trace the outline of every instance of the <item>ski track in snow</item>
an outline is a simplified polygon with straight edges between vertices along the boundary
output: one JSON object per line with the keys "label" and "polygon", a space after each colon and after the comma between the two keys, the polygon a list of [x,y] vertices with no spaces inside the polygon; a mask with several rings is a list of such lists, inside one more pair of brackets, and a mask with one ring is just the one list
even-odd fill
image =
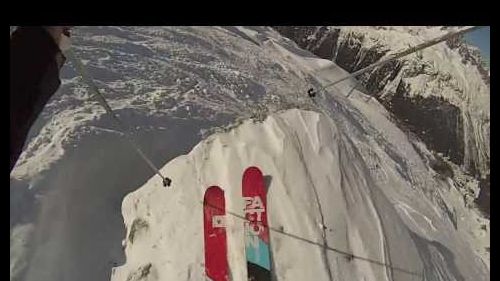
{"label": "ski track in snow", "polygon": [[[431,190],[446,188],[432,174],[405,134],[394,125],[383,107],[353,87],[355,80],[341,83],[311,101],[306,93],[309,86],[327,83],[346,73],[328,60],[318,59],[268,28],[150,27],[85,27],[75,31],[75,46],[121,119],[130,126],[132,135],[174,183],[173,189],[164,189],[158,179],[120,139],[113,124],[95,102],[87,102],[88,93],[70,67],[65,68],[61,90],[52,98],[30,133],[26,148],[11,177],[11,280],[129,280],[150,262],[148,280],[203,280],[202,203],[204,190],[213,183],[221,186],[226,192],[229,262],[232,280],[246,280],[245,258],[242,234],[243,202],[240,192],[242,170],[248,166],[257,164],[269,178],[268,205],[274,275],[279,280],[423,280],[422,274],[444,280],[489,280],[489,255],[486,267],[470,248],[471,238],[466,238],[440,217],[443,212]],[[132,222],[137,218],[145,219],[149,225],[148,230],[139,232],[133,243],[128,240]],[[201,130],[216,132],[202,141]],[[468,212],[459,202],[451,201],[455,209]],[[239,121],[250,116],[262,121]],[[318,111],[287,110],[296,107]],[[123,257],[121,239],[126,241]]]}

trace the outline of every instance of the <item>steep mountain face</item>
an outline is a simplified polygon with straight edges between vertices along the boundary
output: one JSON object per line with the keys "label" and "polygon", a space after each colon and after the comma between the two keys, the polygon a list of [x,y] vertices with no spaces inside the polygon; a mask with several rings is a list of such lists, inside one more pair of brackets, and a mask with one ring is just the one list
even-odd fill
{"label": "steep mountain face", "polygon": [[[247,265],[245,257],[244,206],[241,189],[243,171],[250,166],[259,166],[266,178],[267,204],[274,280],[341,280],[346,281],[369,280],[387,281],[452,280],[489,280],[487,268],[462,239],[465,207],[452,203],[457,190],[431,174],[403,132],[388,120],[382,108],[372,108],[356,97],[352,104],[338,97],[333,97],[338,103],[332,110],[320,112],[292,109],[269,115],[264,121],[248,120],[236,127],[212,135],[198,144],[186,155],[179,156],[162,168],[162,172],[171,176],[174,182],[173,188],[164,188],[158,178],[152,178],[140,188],[124,197],[122,211],[127,232],[123,242],[128,262],[113,269],[111,281],[148,280],[204,280],[205,273],[203,219],[203,195],[208,186],[217,185],[225,191],[226,212],[225,220],[230,280],[239,281],[247,280]],[[379,139],[363,132],[381,129]],[[405,161],[412,167],[402,167]]]}
{"label": "steep mountain face", "polygon": [[[490,117],[489,108],[489,71],[483,64],[478,50],[464,43],[460,37],[377,68],[357,78],[369,94],[375,97],[401,121],[424,141],[432,149],[443,154],[456,164],[461,165],[471,174],[478,177],[485,177],[489,172],[490,145],[489,140]],[[457,29],[458,27],[322,27],[304,26],[300,27],[273,27],[280,33],[296,42],[299,46],[312,52],[322,58],[331,60],[349,72],[358,70],[394,53]]]}
{"label": "steep mountain face", "polygon": [[[201,227],[194,206],[206,185],[217,181],[226,189],[238,185],[241,168],[256,160],[273,176],[270,191],[275,193],[272,223],[282,223],[287,233],[298,234],[316,245],[276,235],[273,246],[280,255],[280,273],[284,279],[305,276],[304,280],[329,279],[328,266],[343,268],[333,273],[379,280],[393,274],[393,280],[422,280],[422,269],[429,278],[446,275],[451,280],[488,280],[489,264],[489,224],[463,195],[462,189],[475,189],[477,182],[462,174],[458,167],[440,164],[422,143],[399,129],[387,111],[378,101],[351,87],[357,81],[351,80],[335,88],[336,92],[313,99],[307,97],[307,89],[343,76],[347,72],[328,60],[320,59],[268,27],[79,27],[73,33],[73,47],[122,121],[129,126],[131,135],[166,176],[172,177],[175,186],[169,191],[124,140],[112,120],[92,97],[69,61],[62,73],[63,85],[47,105],[30,132],[25,149],[11,175],[10,195],[11,281],[109,280],[114,266],[116,280],[176,280],[201,280],[202,270],[199,239]],[[325,266],[316,272],[299,273],[300,251],[305,248],[317,262],[315,266]],[[263,127],[246,120],[236,137],[232,133],[211,135],[229,124],[236,126],[248,118],[263,122]],[[290,205],[308,207],[303,223],[290,213]],[[349,262],[350,256],[337,255],[334,249],[349,250],[359,258]],[[229,207],[241,211],[235,188]],[[138,215],[143,228],[131,235],[133,221]],[[448,178],[452,174],[464,176],[459,185]],[[235,273],[243,278],[245,267],[235,267]],[[408,259],[400,256],[401,248],[411,252]],[[238,236],[232,236],[232,246],[241,245]],[[282,115],[266,116],[291,108],[296,108]],[[313,194],[312,185],[318,186],[318,197]],[[396,273],[386,265],[397,265]],[[294,255],[282,249],[298,250]],[[159,257],[153,262],[146,261],[155,255]],[[303,180],[297,185],[296,174]],[[325,216],[321,228],[321,211]]]}

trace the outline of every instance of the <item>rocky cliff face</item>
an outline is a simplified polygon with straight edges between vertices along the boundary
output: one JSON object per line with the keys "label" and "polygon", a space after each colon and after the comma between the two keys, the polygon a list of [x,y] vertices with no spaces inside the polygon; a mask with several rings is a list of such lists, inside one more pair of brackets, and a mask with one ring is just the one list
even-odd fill
{"label": "rocky cliff face", "polygon": [[[441,153],[475,177],[485,177],[489,172],[489,122],[490,118],[489,105],[489,71],[482,61],[478,50],[464,43],[463,38],[456,38],[447,42],[421,51],[394,62],[386,64],[358,77],[367,92],[378,99],[399,119],[425,142],[431,149]],[[322,58],[332,60],[347,71],[352,72],[371,64],[386,56],[452,31],[459,27],[323,27],[301,26],[299,27],[273,27],[280,33],[296,42],[299,46],[312,52]]]}
{"label": "rocky cliff face", "polygon": [[488,174],[486,178],[480,180],[480,192],[478,198],[476,199],[476,203],[480,206],[482,211],[489,217],[490,215],[490,175]]}

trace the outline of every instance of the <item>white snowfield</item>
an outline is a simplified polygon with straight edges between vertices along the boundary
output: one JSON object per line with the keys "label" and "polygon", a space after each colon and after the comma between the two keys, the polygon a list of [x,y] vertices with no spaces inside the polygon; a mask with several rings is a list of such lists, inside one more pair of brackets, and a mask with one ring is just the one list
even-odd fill
{"label": "white snowfield", "polygon": [[[328,95],[319,94],[313,103],[306,90],[342,77],[346,72],[331,62],[319,59],[268,27],[82,27],[75,36],[75,47],[120,118],[131,127],[135,138],[141,147],[173,182],[172,188],[166,188],[127,144],[120,141],[120,134],[96,102],[88,102],[89,93],[70,69],[66,68],[60,93],[55,95],[33,127],[24,152],[11,175],[11,280],[37,281],[90,280],[103,281],[204,280],[202,202],[205,189],[218,184],[226,193],[229,262],[232,280],[247,280],[243,239],[241,180],[244,169],[252,165],[260,167],[266,177],[274,277],[281,281],[296,280],[489,280],[489,223],[476,209],[467,207],[459,189],[478,187],[455,166],[453,180],[437,174],[428,166],[433,154],[421,143],[401,131],[381,104],[353,88],[354,81],[347,81],[329,89]],[[235,124],[206,138],[204,133],[229,124]],[[120,243],[124,239],[125,260]]]}
{"label": "white snowfield", "polygon": [[[247,280],[243,233],[244,202],[241,193],[241,180],[244,169],[253,165],[260,167],[267,179],[268,214],[271,230],[272,263],[277,280],[489,280],[488,271],[441,211],[428,201],[422,191],[403,179],[390,157],[379,146],[371,144],[380,169],[375,173],[369,169],[367,145],[356,144],[351,135],[326,116],[316,112],[293,109],[268,117],[263,123],[248,121],[228,132],[215,134],[199,144],[187,155],[178,157],[163,167],[162,172],[173,178],[173,188],[164,188],[159,179],[154,177],[138,190],[126,196],[122,205],[124,220],[127,227],[126,250],[127,261],[125,265],[115,268],[111,280],[204,280],[203,209],[202,204],[205,188],[216,184],[225,190],[227,214],[228,256],[232,280]],[[131,226],[141,220],[141,228]],[[383,179],[375,179],[376,174],[382,174]]]}

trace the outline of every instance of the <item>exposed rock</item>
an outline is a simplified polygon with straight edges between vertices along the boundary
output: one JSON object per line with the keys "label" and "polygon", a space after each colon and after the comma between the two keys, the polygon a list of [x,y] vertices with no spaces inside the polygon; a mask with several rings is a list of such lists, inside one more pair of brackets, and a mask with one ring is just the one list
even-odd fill
{"label": "exposed rock", "polygon": [[441,98],[432,96],[425,98],[418,96],[411,98],[404,95],[406,89],[404,82],[401,82],[396,94],[390,102],[391,103],[389,107],[393,113],[407,124],[411,130],[417,134],[430,148],[434,150],[450,157],[450,160],[457,164],[462,164],[464,154],[463,131],[460,109]]}
{"label": "exposed rock", "polygon": [[[469,82],[470,73],[463,73],[459,70],[452,74],[436,64],[436,58],[444,54],[425,54],[421,51],[400,60],[389,63],[357,77],[370,95],[374,96],[430,147],[437,152],[441,152],[456,164],[463,166],[467,172],[477,177],[489,173],[489,112],[476,114],[483,105],[470,105],[470,100],[478,97],[474,91],[481,91],[484,99],[484,93],[489,91],[489,69],[485,66],[478,49],[466,44],[461,36],[446,41],[447,52],[459,52],[455,61],[448,63],[447,58],[441,59],[449,67],[455,63],[474,66],[467,71],[471,71],[474,67],[478,70],[476,85]],[[301,47],[308,50],[322,58],[332,60],[350,73],[376,62],[385,56],[421,42],[449,32],[459,27],[443,27],[439,29],[431,27],[408,28],[406,33],[399,31],[390,32],[392,27],[376,27],[362,28],[340,27],[291,26],[287,27],[274,27],[278,32],[294,41]],[[419,38],[414,40],[409,35]]]}
{"label": "exposed rock", "polygon": [[127,279],[127,281],[143,281],[148,280],[148,276],[149,276],[151,272],[152,264],[150,263],[147,264],[140,267],[134,272],[129,275]]}
{"label": "exposed rock", "polygon": [[149,228],[149,224],[145,220],[138,218],[133,221],[130,232],[128,236],[128,240],[131,242],[129,243],[133,243],[135,238],[138,233]]}
{"label": "exposed rock", "polygon": [[487,175],[486,178],[480,180],[480,192],[478,198],[476,199],[476,203],[477,203],[479,207],[488,218],[490,217],[490,175]]}

